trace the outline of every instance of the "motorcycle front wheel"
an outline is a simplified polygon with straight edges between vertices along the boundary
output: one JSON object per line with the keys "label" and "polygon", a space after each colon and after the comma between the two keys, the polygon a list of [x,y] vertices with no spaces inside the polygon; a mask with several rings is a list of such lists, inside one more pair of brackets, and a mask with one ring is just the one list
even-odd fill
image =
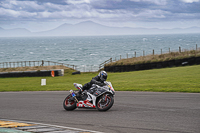
{"label": "motorcycle front wheel", "polygon": [[76,101],[73,100],[73,101],[68,100],[72,97],[71,94],[67,96],[64,101],[63,104],[64,109],[68,111],[72,111],[72,110],[76,109]]}
{"label": "motorcycle front wheel", "polygon": [[97,106],[96,106],[99,111],[106,111],[110,109],[114,103],[114,100],[112,95],[106,94],[107,95],[103,95],[99,98],[98,98],[97,102]]}

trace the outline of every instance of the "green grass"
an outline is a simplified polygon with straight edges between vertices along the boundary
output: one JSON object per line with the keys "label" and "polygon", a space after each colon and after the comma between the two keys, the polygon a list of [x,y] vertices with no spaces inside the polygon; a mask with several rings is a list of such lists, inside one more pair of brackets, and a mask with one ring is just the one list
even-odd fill
{"label": "green grass", "polygon": [[[196,65],[194,66],[176,67],[172,68],[156,69],[150,70],[138,71],[118,73],[108,73],[108,81],[111,81],[115,90],[120,91],[144,91],[167,92],[185,92],[200,93],[200,65]],[[71,73],[65,73],[65,76],[56,77],[35,77],[13,78],[0,78],[0,92],[7,91],[57,91],[75,89],[73,85],[74,82],[82,84],[86,83],[90,81],[92,77],[96,76],[99,73],[83,73],[79,75],[71,75]],[[41,86],[41,79],[44,78],[48,81],[46,86]]]}

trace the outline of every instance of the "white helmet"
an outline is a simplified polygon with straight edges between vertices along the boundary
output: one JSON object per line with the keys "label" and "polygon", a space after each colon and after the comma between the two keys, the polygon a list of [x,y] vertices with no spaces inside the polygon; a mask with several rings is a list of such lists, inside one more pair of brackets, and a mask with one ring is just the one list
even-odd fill
{"label": "white helmet", "polygon": [[105,71],[101,71],[98,75],[101,80],[102,81],[106,81],[107,77],[107,73]]}

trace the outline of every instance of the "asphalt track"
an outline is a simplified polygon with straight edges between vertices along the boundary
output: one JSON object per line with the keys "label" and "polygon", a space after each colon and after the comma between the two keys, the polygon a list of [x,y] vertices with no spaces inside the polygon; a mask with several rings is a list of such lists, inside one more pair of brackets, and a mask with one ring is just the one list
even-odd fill
{"label": "asphalt track", "polygon": [[64,111],[62,104],[65,97],[68,93],[67,91],[53,91],[51,92],[48,91],[44,92],[0,92],[0,119],[20,120],[21,121],[35,122],[54,125],[71,127],[103,132],[110,133],[200,133],[200,93],[171,93],[149,92],[116,92],[115,101],[114,105],[109,111],[105,112],[100,112],[96,110],[92,109],[77,109],[73,111]]}

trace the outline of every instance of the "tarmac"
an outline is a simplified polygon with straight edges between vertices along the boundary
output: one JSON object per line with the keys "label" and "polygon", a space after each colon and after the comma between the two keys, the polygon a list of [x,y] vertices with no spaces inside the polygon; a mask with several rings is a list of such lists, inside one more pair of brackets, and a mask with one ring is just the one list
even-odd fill
{"label": "tarmac", "polygon": [[[42,132],[41,130],[47,129],[55,130],[53,131],[47,131],[56,133],[63,132],[87,133],[96,131],[108,133],[200,133],[200,93],[182,93],[146,92],[116,91],[115,102],[112,108],[104,113],[94,109],[86,109],[78,108],[73,111],[66,111],[63,107],[63,100],[68,95],[68,91],[38,91],[40,92],[31,91],[29,92],[0,92],[0,121],[6,121],[17,120],[14,122],[30,124],[37,124],[33,128],[38,131]],[[29,132],[31,132],[31,126],[24,126],[30,128],[22,130],[18,128],[6,128],[9,129],[14,129]],[[36,123],[30,123],[32,122],[38,122]],[[44,127],[38,127],[40,126],[46,126]],[[51,129],[53,128],[59,128],[57,129]]]}

